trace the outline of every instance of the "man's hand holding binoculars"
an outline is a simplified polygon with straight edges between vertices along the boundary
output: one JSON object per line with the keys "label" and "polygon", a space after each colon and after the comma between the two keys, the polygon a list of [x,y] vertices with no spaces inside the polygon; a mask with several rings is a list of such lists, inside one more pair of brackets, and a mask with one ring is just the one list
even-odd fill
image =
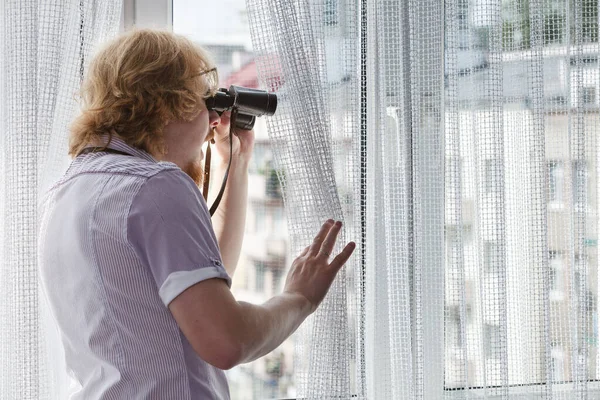
{"label": "man's hand holding binoculars", "polygon": [[[225,165],[228,163],[230,155],[230,136],[229,134],[231,111],[226,111],[221,114],[219,125],[213,129],[214,134],[213,136],[214,142],[213,149],[218,157],[220,163]],[[232,163],[241,163],[247,166],[252,155],[254,144],[255,135],[253,130],[242,130],[235,128],[232,137],[233,141],[232,150]]]}
{"label": "man's hand holding binoculars", "polygon": [[[241,185],[236,195],[244,201],[247,196],[247,172],[254,144],[254,132],[252,131],[256,118],[265,115],[273,115],[277,108],[277,98],[275,94],[260,90],[231,85],[229,89],[221,88],[213,95],[206,98],[205,103],[208,110],[217,112],[221,117],[220,123],[206,140],[214,139],[217,155],[223,161],[219,163],[224,167],[223,182],[216,198],[209,210],[210,214],[214,215],[225,192],[225,187],[230,174],[235,175],[231,178]],[[210,184],[210,167],[205,168],[203,192],[204,197],[208,200],[208,192]],[[245,206],[239,216],[241,221],[245,221]],[[204,164],[210,166],[209,151]],[[229,127],[233,124],[236,132],[230,132]],[[240,204],[238,198],[236,205]],[[233,112],[233,123],[231,117]],[[230,167],[235,164],[234,168]]]}

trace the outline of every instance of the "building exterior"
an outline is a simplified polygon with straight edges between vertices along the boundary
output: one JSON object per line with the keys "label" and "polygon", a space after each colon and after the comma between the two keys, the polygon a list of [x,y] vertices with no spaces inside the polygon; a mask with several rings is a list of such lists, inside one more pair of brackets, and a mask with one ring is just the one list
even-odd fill
{"label": "building exterior", "polygon": [[[544,49],[543,92],[541,111],[544,122],[545,181],[542,193],[536,192],[528,173],[532,171],[534,160],[525,152],[528,147],[524,133],[533,123],[535,108],[529,91],[527,49],[504,53],[501,63],[504,107],[501,112],[504,138],[502,159],[497,159],[494,152],[475,151],[475,140],[483,142],[487,139],[479,134],[478,123],[490,118],[484,95],[477,97],[490,67],[486,60],[459,79],[456,95],[460,140],[462,226],[446,225],[446,287],[459,287],[464,277],[466,304],[451,300],[446,302],[446,387],[464,386],[465,379],[470,387],[483,386],[485,372],[487,385],[504,384],[494,379],[498,374],[501,340],[531,337],[531,342],[517,343],[513,340],[506,341],[510,366],[508,384],[532,384],[546,381],[546,362],[550,365],[552,381],[559,382],[573,380],[572,368],[575,362],[587,363],[588,377],[596,377],[597,311],[597,163],[596,154],[590,150],[597,142],[600,79],[596,46],[583,46],[583,67],[577,72],[575,56],[569,57],[565,46],[552,46]],[[507,298],[508,310],[507,333],[502,331],[499,306],[486,297],[486,288],[497,287],[504,278],[511,288],[526,288],[529,299]],[[519,216],[519,207],[534,208],[544,204],[547,198],[545,235],[548,254],[535,254],[541,243],[540,238],[524,235],[536,222]],[[579,339],[591,345],[589,354],[574,355],[572,340],[573,328],[569,323],[578,313],[592,322],[578,331]],[[546,291],[550,301],[549,320],[552,347],[549,361],[541,344],[546,326],[543,317]],[[573,154],[574,146],[569,147],[569,138],[580,134],[588,150],[581,158]],[[505,241],[485,224],[506,221]],[[584,110],[578,129],[569,117],[568,108]],[[461,250],[464,260],[461,273],[454,269],[452,259]],[[526,193],[537,193],[533,198],[520,198],[519,187]],[[572,254],[573,240],[586,245]],[[459,319],[462,305],[466,308],[467,321]],[[521,357],[529,357],[529,368],[519,364]],[[481,110],[473,111],[472,103],[481,103]],[[461,337],[461,324],[465,324],[466,335]],[[548,270],[540,262],[546,257]],[[485,215],[486,221],[478,220],[477,215]],[[519,296],[509,290],[507,296]],[[465,354],[466,339],[470,350]],[[549,286],[546,286],[545,276],[549,276]],[[501,198],[506,208],[499,207]],[[470,105],[461,109],[461,103]],[[521,320],[526,314],[531,318]]]}
{"label": "building exterior", "polygon": [[[281,187],[274,164],[265,118],[258,118],[254,128],[255,134],[255,144],[249,172],[249,188],[246,227],[242,252],[233,282],[232,291],[238,300],[261,304],[282,291],[287,271],[291,262],[288,256],[288,236]],[[275,399],[294,395],[293,372],[294,340],[290,339],[270,354],[252,363],[242,365],[227,373],[233,398]],[[201,44],[209,50],[218,69],[220,78],[220,86],[227,88],[231,85],[258,88],[258,78],[251,52],[241,45],[232,44]]]}

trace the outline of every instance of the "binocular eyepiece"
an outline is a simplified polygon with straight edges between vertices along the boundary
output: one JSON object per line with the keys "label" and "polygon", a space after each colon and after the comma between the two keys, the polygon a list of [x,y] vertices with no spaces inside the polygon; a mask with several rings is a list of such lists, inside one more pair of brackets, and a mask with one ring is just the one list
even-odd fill
{"label": "binocular eyepiece", "polygon": [[222,88],[212,97],[206,99],[206,106],[208,110],[213,110],[220,114],[225,111],[237,109],[238,111],[234,127],[243,130],[250,130],[253,128],[256,118],[265,115],[271,116],[275,113],[277,106],[277,95],[260,90],[231,85],[229,89]]}

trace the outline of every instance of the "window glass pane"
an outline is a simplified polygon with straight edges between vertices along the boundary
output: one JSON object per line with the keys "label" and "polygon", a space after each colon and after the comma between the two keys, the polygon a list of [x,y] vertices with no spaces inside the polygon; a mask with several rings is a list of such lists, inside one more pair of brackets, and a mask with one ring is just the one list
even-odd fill
{"label": "window glass pane", "polygon": [[564,300],[565,292],[565,272],[563,259],[563,255],[553,251],[551,251],[549,255],[549,273],[550,291],[549,295],[551,301],[559,302]]}
{"label": "window glass pane", "polygon": [[[445,372],[447,388],[481,387],[530,385],[533,392],[551,376],[554,383],[578,379],[573,369],[574,364],[595,380],[599,375],[596,353],[597,344],[598,282],[597,216],[599,67],[598,60],[598,0],[533,2],[516,0],[492,2],[459,0],[445,3],[446,153],[446,299],[446,347]],[[472,245],[458,235],[462,226],[473,231]],[[524,342],[529,350],[551,347],[551,354],[522,351]],[[459,327],[464,331],[460,342],[455,334]],[[578,355],[579,345],[589,349]]]}
{"label": "window glass pane", "polygon": [[254,264],[255,268],[255,285],[254,289],[255,291],[260,293],[264,291],[265,283],[264,285],[265,279],[265,265],[264,263],[260,261],[256,261]]}
{"label": "window glass pane", "polygon": [[[236,299],[260,304],[281,291],[290,262],[287,257],[288,241],[287,227],[277,167],[274,162],[264,118],[258,118],[255,127],[255,147],[249,170],[249,197],[247,207],[247,217],[243,249],[233,281],[232,291]],[[183,34],[209,51],[218,69],[221,87],[228,87],[232,84],[259,89],[256,68],[253,57],[245,0],[225,0],[217,2],[190,0],[173,0],[173,29],[175,33]],[[270,354],[252,363],[241,365],[227,372],[232,399],[265,399],[292,398],[296,396],[293,374],[294,358],[294,343],[292,337]],[[323,11],[328,17],[331,24],[335,24],[337,20],[338,1],[331,1],[326,4]],[[221,184],[213,181],[211,190]]]}
{"label": "window glass pane", "polygon": [[550,161],[547,163],[548,169],[548,198],[549,206],[560,206],[563,204],[564,188],[564,163],[560,161]]}
{"label": "window glass pane", "polygon": [[586,186],[586,165],[585,161],[579,160],[574,160],[572,168],[573,199],[574,206],[578,209],[582,211],[585,209],[587,189]]}

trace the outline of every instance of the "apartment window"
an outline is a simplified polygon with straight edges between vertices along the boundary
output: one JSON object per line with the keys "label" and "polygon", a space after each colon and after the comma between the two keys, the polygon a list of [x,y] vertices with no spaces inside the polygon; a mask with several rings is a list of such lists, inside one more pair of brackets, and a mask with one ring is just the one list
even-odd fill
{"label": "apartment window", "polygon": [[446,265],[449,270],[456,270],[458,266],[459,255],[462,250],[462,244],[459,236],[460,234],[459,227],[454,225],[446,226]]}
{"label": "apartment window", "polygon": [[591,288],[592,284],[590,276],[586,271],[592,267],[588,264],[591,261],[585,256],[577,256],[575,260],[575,270],[574,293],[582,311],[589,313],[595,312],[597,309],[597,296],[592,292]]}
{"label": "apartment window", "polygon": [[283,206],[279,208],[275,208],[273,211],[273,229],[277,232],[283,232],[287,229],[286,224],[286,218]]}
{"label": "apartment window", "polygon": [[581,95],[583,105],[588,105],[595,104],[596,102],[596,88],[594,87],[585,87],[581,89],[583,90]]}
{"label": "apartment window", "polygon": [[544,16],[544,28],[543,32],[544,38],[544,44],[558,44],[563,42],[564,38],[564,28],[566,21],[566,17],[563,10],[554,10]]}
{"label": "apartment window", "polygon": [[269,168],[266,173],[265,193],[267,197],[274,199],[278,199],[282,197],[282,192],[280,183],[279,178],[275,169]]}
{"label": "apartment window", "polygon": [[564,277],[564,268],[563,259],[561,255],[557,252],[551,251],[549,255],[549,266],[550,300],[555,301],[560,301],[564,299],[565,288]]}
{"label": "apartment window", "polygon": [[274,294],[275,294],[279,293],[281,288],[280,287],[282,279],[283,274],[281,269],[274,268],[272,271],[272,289]]}
{"label": "apartment window", "polygon": [[265,275],[266,267],[264,263],[256,260],[255,265],[255,291],[258,292],[264,292],[265,282]]}
{"label": "apartment window", "polygon": [[253,208],[254,214],[254,232],[255,234],[259,234],[267,229],[267,224],[266,226],[267,221],[266,212],[267,212],[264,208],[258,207]]}
{"label": "apartment window", "polygon": [[587,180],[587,173],[586,164],[585,160],[574,160],[572,167],[572,181],[573,185],[572,190],[574,207],[583,210],[585,209],[587,194],[587,188],[586,184]]}
{"label": "apartment window", "polygon": [[496,193],[500,192],[501,188],[502,180],[501,171],[502,165],[502,160],[496,159],[485,159],[484,180],[485,193]]}
{"label": "apartment window", "polygon": [[549,109],[563,109],[566,107],[568,102],[566,96],[562,95],[557,95],[555,96],[550,96],[545,99],[546,103],[545,106]]}
{"label": "apartment window", "polygon": [[466,0],[458,0],[458,13],[457,17],[458,23],[458,27],[459,31],[464,31],[470,29],[469,22],[469,2]]}
{"label": "apartment window", "polygon": [[449,349],[454,350],[457,348],[461,348],[463,344],[461,332],[462,328],[462,323],[460,317],[459,309],[456,307],[447,309],[446,330],[446,345]]}
{"label": "apartment window", "polygon": [[576,267],[575,272],[574,270],[573,293],[576,300],[580,298],[581,287],[582,279],[581,281],[582,274],[580,270]]}
{"label": "apartment window", "polygon": [[581,299],[581,292],[583,288],[582,286],[583,284],[582,278],[585,273],[585,263],[586,261],[584,257],[580,256],[575,256],[574,273],[573,290],[574,295],[577,299]]}
{"label": "apartment window", "polygon": [[503,262],[502,254],[500,245],[495,242],[489,241],[484,242],[484,269],[486,273],[499,274],[501,270],[501,266]]}
{"label": "apartment window", "polygon": [[501,350],[502,338],[502,334],[500,325],[490,324],[484,324],[484,340],[485,356],[487,360],[495,359],[499,358]]}
{"label": "apartment window", "polygon": [[[464,268],[464,256],[463,258],[464,249],[472,245],[472,231],[470,225],[447,225],[445,228],[445,243],[446,265],[449,270],[453,270],[453,272],[457,272],[460,268]],[[463,261],[462,265],[460,264],[461,260]]]}
{"label": "apartment window", "polygon": [[324,5],[324,9],[323,16],[324,24],[329,26],[338,25],[338,0],[325,0]]}
{"label": "apartment window", "polygon": [[268,162],[271,156],[269,147],[267,144],[258,142],[254,146],[253,156],[250,161],[249,169],[249,173],[256,174],[261,174],[265,175],[268,168]]}
{"label": "apartment window", "polygon": [[551,357],[550,361],[551,365],[550,365],[552,376],[552,382],[560,382],[564,381],[564,351],[562,346],[557,344],[553,344],[551,348]]}
{"label": "apartment window", "polygon": [[548,181],[547,194],[548,202],[552,205],[562,205],[564,201],[564,163],[560,161],[550,161],[547,163],[548,175]]}

